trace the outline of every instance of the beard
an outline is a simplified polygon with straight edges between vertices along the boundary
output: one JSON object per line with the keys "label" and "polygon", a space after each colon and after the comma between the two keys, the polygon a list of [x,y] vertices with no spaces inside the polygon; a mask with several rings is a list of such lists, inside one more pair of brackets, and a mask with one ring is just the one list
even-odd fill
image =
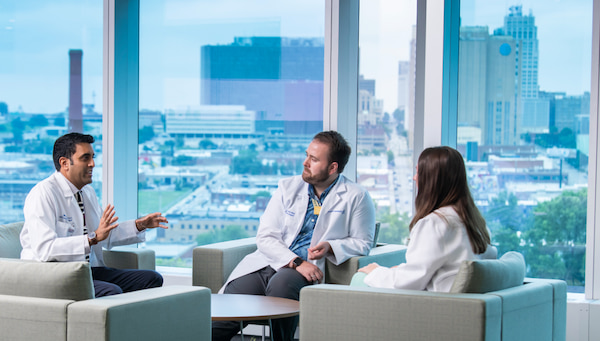
{"label": "beard", "polygon": [[304,181],[310,184],[314,185],[328,181],[329,175],[326,170],[316,173],[311,173],[310,171],[305,168],[302,174],[302,177]]}

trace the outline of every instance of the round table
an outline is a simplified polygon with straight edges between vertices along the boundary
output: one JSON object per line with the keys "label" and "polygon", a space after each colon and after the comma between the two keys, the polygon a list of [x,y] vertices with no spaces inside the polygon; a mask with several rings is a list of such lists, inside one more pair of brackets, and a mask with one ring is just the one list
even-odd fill
{"label": "round table", "polygon": [[243,321],[262,321],[267,320],[269,323],[270,331],[272,331],[271,319],[276,319],[290,317],[299,315],[299,301],[284,298],[256,295],[230,294],[211,294],[211,317],[213,321],[240,321],[241,327],[241,335],[243,340]]}

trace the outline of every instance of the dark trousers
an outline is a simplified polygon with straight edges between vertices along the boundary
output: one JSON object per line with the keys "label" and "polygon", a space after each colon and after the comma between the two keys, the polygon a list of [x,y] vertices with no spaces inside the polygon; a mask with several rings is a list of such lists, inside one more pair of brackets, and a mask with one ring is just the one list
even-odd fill
{"label": "dark trousers", "polygon": [[[282,268],[277,272],[269,266],[262,269],[234,280],[227,285],[224,291],[227,294],[247,294],[280,297],[299,300],[299,293],[301,288],[310,284],[301,274],[294,269],[286,268]],[[272,322],[273,329],[272,331],[271,340],[286,341],[292,341],[298,322],[298,316],[289,318],[275,319]],[[240,323],[236,321],[214,321],[212,324],[212,341],[219,341],[229,340],[240,331]],[[244,322],[244,327],[249,323]]]}
{"label": "dark trousers", "polygon": [[144,289],[148,288],[159,287],[163,285],[163,279],[161,275],[155,271],[149,270],[125,269],[117,269],[105,267],[92,267],[92,275],[95,292],[95,297],[99,297],[112,295]]}

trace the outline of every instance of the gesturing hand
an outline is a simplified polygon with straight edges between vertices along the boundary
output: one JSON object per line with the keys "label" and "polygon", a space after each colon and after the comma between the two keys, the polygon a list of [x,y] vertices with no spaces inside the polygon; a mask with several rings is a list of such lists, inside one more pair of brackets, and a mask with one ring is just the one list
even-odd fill
{"label": "gesturing hand", "polygon": [[110,231],[115,228],[120,224],[117,223],[118,217],[113,216],[115,215],[114,205],[108,204],[103,212],[97,229],[95,230],[97,241],[101,241],[106,239],[109,235]]}
{"label": "gesturing hand", "polygon": [[168,223],[168,220],[163,216],[162,216],[160,212],[155,212],[138,219],[135,221],[138,231],[142,231],[148,228],[155,228],[159,227],[164,229],[168,229],[168,226],[162,224]]}

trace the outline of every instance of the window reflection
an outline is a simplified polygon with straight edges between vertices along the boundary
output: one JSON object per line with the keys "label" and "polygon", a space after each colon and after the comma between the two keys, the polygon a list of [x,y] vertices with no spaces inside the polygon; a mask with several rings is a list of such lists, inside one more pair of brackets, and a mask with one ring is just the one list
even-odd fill
{"label": "window reflection", "polygon": [[314,135],[323,129],[324,11],[323,1],[263,1],[259,2],[233,1],[184,1],[179,3],[155,1],[140,3],[140,92],[139,215],[161,210],[176,229],[160,230],[150,236],[146,246],[156,251],[157,265],[191,267],[191,249],[196,246],[221,241],[254,236],[261,216],[280,178],[301,173],[305,149]]}
{"label": "window reflection", "polygon": [[26,196],[34,185],[55,171],[52,159],[52,148],[57,137],[71,131],[83,132],[95,136],[96,165],[92,184],[101,201],[102,161],[102,9],[102,1],[86,1],[64,0],[45,3],[29,0],[16,1],[5,1],[0,4],[0,147],[0,224],[23,220],[22,208]]}
{"label": "window reflection", "polygon": [[382,223],[378,241],[382,242],[404,244],[408,235],[408,225],[412,216],[413,198],[413,154],[412,139],[414,107],[416,36],[416,1],[370,0],[360,2],[359,61],[358,128],[357,173],[358,183],[369,191],[375,203],[377,211],[377,220]]}
{"label": "window reflection", "polygon": [[589,69],[582,69],[579,65],[590,65],[592,20],[592,1],[553,3],[530,1],[508,7],[484,1],[461,3],[461,20],[459,50],[458,132],[457,146],[466,158],[473,195],[484,214],[500,254],[510,250],[522,251],[528,263],[528,276],[564,279],[569,283],[571,291],[582,291],[585,280],[585,256],[590,99],[589,88]]}

